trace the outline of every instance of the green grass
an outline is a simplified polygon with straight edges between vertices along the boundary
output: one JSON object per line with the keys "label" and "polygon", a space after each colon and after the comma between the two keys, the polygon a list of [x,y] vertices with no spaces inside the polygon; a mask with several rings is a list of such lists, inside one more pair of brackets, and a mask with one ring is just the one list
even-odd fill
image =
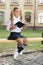
{"label": "green grass", "polygon": [[[23,30],[22,32],[22,36],[23,35],[30,38],[33,37],[33,38],[36,37],[41,37],[43,30]],[[5,29],[0,29],[0,38],[7,38],[9,36],[9,32]]]}
{"label": "green grass", "polygon": [[[32,38],[33,36],[33,38],[37,37],[37,38],[42,36],[42,34],[43,30],[30,30],[26,29],[28,30],[23,30],[22,33],[22,35],[27,36],[25,37]],[[0,52],[7,52],[15,49],[16,45],[16,41],[15,43],[0,43]],[[37,50],[43,49],[43,45],[41,45],[41,42],[30,42],[27,47],[28,49],[32,49]],[[9,35],[10,34],[6,29],[0,28],[0,38],[7,38]]]}

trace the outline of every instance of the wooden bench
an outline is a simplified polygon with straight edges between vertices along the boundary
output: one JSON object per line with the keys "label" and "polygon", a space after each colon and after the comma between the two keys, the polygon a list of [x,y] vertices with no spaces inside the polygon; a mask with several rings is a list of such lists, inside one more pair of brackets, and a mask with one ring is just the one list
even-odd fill
{"label": "wooden bench", "polygon": [[[33,41],[31,42],[39,41],[43,41],[43,38],[27,38],[29,42]],[[0,39],[0,43],[3,43],[8,42],[6,43],[12,42],[16,42],[16,40],[8,40],[4,38],[2,39]]]}

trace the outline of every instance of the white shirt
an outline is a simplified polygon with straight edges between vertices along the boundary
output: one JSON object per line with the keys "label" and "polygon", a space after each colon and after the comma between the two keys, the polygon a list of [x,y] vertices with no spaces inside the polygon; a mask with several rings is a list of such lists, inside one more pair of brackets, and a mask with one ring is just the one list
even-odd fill
{"label": "white shirt", "polygon": [[[7,30],[11,32],[19,32],[17,33],[21,32],[21,28],[17,27],[12,30],[10,30],[11,22],[11,20],[9,20],[7,26]],[[19,20],[20,22],[20,18],[12,17],[14,18],[13,23],[14,24],[16,24]]]}

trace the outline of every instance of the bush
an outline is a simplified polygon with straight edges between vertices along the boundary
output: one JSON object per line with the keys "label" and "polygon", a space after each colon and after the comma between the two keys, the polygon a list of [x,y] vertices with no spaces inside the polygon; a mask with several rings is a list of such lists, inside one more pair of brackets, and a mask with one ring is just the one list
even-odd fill
{"label": "bush", "polygon": [[0,22],[0,27],[2,27],[2,22]]}

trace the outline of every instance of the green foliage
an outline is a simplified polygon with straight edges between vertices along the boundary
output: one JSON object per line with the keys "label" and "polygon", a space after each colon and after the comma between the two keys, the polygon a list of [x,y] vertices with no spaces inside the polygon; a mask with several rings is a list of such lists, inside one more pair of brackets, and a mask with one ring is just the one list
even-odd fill
{"label": "green foliage", "polygon": [[0,22],[0,27],[2,27],[2,22]]}

